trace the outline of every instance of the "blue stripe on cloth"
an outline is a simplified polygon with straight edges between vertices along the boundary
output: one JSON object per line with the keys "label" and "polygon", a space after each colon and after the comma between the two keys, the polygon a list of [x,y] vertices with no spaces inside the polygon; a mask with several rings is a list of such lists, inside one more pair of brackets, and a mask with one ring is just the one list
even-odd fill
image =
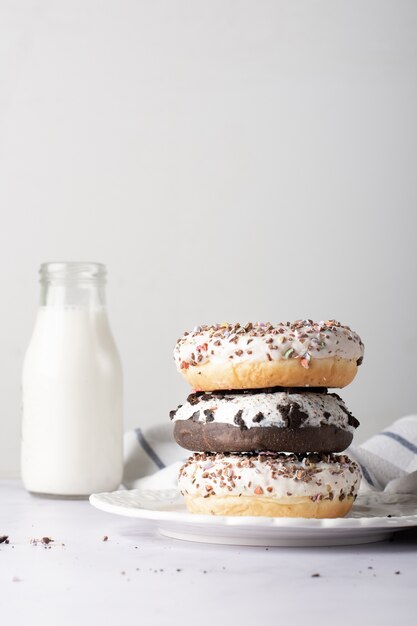
{"label": "blue stripe on cloth", "polygon": [[366,467],[363,465],[359,463],[360,468],[364,477],[369,484],[373,487],[375,487],[375,484],[368,471]]}
{"label": "blue stripe on cloth", "polygon": [[387,436],[395,441],[410,451],[416,454],[417,454],[417,446],[403,437],[397,434],[390,431],[384,431],[378,434],[382,435]]}
{"label": "blue stripe on cloth", "polygon": [[150,445],[144,436],[142,431],[140,428],[136,428],[135,431],[138,441],[143,449],[152,461],[156,464],[159,469],[163,469],[166,467],[165,465]]}

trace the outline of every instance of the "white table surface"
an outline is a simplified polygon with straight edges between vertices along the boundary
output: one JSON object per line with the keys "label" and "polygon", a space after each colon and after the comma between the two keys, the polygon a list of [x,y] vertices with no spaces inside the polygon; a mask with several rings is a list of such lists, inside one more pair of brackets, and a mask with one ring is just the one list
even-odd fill
{"label": "white table surface", "polygon": [[[94,509],[87,501],[69,501],[37,498],[27,494],[18,481],[1,481],[0,486],[0,535],[9,535],[10,544],[0,543],[0,626],[63,626],[149,624],[212,626],[216,623],[235,624],[259,624],[266,622],[284,626],[314,624],[320,619],[330,624],[374,624],[392,626],[417,623],[417,531],[408,531],[395,535],[395,541],[352,547],[312,548],[271,548],[219,546],[177,541],[159,536],[149,523],[111,515]],[[49,547],[31,544],[29,540],[49,536],[55,540]]]}

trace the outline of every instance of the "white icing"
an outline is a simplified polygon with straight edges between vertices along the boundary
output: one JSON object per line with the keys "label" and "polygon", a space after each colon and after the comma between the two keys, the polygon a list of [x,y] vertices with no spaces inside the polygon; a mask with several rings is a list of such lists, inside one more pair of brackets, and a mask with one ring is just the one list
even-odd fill
{"label": "white icing", "polygon": [[[360,468],[344,454],[344,462],[318,462],[313,469],[305,463],[305,458],[301,461],[296,460],[289,454],[289,460],[280,462],[268,460],[261,462],[257,456],[251,456],[252,467],[242,464],[243,456],[230,455],[203,455],[203,460],[199,460],[199,454],[193,457],[180,469],[179,480],[179,487],[182,494],[197,495],[263,495],[282,498],[289,497],[309,497],[321,499],[328,498],[330,493],[336,498],[357,493],[361,478]],[[299,479],[295,478],[297,470],[301,470]],[[288,477],[288,468],[295,468],[290,475]]]}
{"label": "white icing", "polygon": [[[275,392],[271,393],[260,393],[228,394],[222,397],[210,394],[202,394],[195,404],[186,403],[178,408],[174,416],[173,421],[189,420],[196,412],[200,414],[193,419],[206,423],[205,409],[212,411],[213,422],[229,424],[239,427],[234,420],[237,412],[241,411],[240,416],[247,428],[268,427],[268,426],[285,427],[286,423],[280,409],[294,402],[298,404],[301,410],[309,416],[300,427],[318,427],[322,425],[331,425],[353,433],[355,429],[349,423],[345,405],[341,398],[326,394],[305,392],[301,393]],[[259,421],[253,421],[260,412],[264,415],[263,419]],[[340,407],[344,407],[345,411]]]}
{"label": "white icing", "polygon": [[299,358],[302,365],[308,369],[310,358],[318,359],[336,357],[351,360],[357,360],[363,357],[364,347],[358,335],[347,327],[332,321],[314,323],[307,322],[303,323],[270,325],[254,324],[251,330],[245,331],[239,326],[207,326],[199,327],[179,339],[174,350],[174,358],[179,371],[183,367],[202,365],[207,362],[221,363],[227,360],[233,363],[244,361],[261,361]]}

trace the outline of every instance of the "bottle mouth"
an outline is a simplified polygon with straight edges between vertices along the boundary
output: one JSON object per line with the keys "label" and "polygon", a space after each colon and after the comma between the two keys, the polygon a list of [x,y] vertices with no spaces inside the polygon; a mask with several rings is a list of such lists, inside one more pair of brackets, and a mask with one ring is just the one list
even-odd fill
{"label": "bottle mouth", "polygon": [[39,271],[41,282],[66,282],[70,281],[79,282],[105,282],[106,272],[106,268],[104,264],[95,262],[46,262],[41,264]]}

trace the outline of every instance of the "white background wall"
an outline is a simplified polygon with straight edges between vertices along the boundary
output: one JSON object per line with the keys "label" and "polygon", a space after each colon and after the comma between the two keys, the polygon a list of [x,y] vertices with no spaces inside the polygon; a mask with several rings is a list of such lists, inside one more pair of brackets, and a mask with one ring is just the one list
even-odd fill
{"label": "white background wall", "polygon": [[0,475],[17,475],[19,465],[20,375],[23,354],[32,330],[38,298],[37,268],[44,260],[95,260],[107,263],[109,271],[108,299],[112,326],[122,355],[125,375],[126,428],[166,420],[168,411],[183,399],[188,389],[175,371],[170,352],[181,331],[202,322],[336,317],[359,331],[366,344],[366,359],[355,382],[341,394],[363,425],[357,435],[359,441],[399,416],[417,410],[416,256],[417,156],[417,2],[399,0],[318,1],[146,0],[0,0],[0,283],[1,287],[0,362]]}

